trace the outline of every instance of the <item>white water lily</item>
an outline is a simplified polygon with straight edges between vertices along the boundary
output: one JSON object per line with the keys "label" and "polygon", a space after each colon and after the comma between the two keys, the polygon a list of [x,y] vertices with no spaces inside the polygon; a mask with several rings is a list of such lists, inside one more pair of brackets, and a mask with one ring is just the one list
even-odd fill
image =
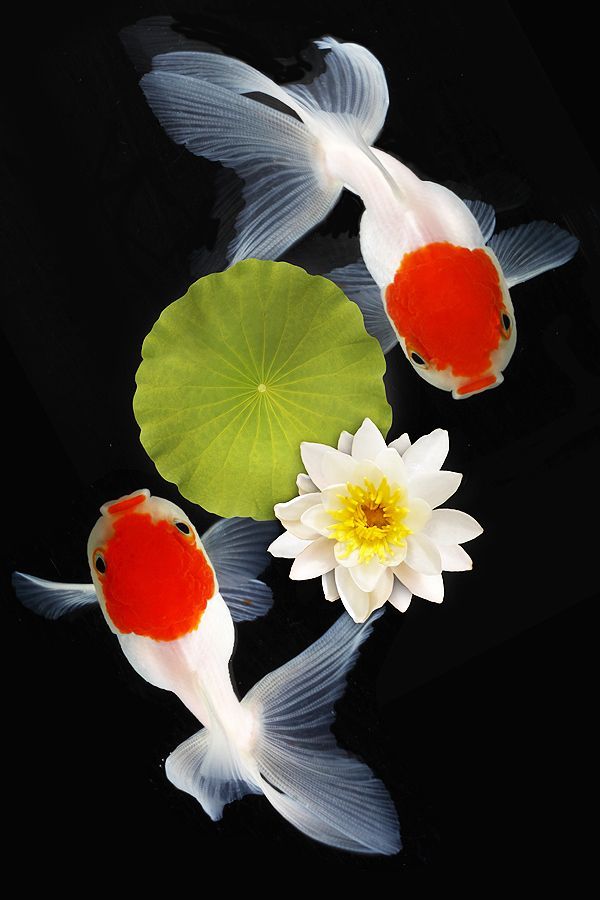
{"label": "white water lily", "polygon": [[403,613],[409,607],[413,594],[433,602],[442,603],[444,592],[442,572],[472,569],[472,561],[460,545],[483,533],[476,520],[460,510],[438,507],[456,492],[463,475],[441,469],[449,450],[448,432],[438,428],[412,444],[406,434],[388,444],[372,421],[367,417],[355,435],[342,431],[337,449],[322,444],[302,442],[301,455],[307,474],[297,475],[299,495],[288,502],[276,504],[273,510],[287,530],[268,547],[273,556],[294,559],[289,578],[303,580],[321,576],[325,598],[331,601],[340,598],[355,622],[364,622],[374,610],[389,602]]}

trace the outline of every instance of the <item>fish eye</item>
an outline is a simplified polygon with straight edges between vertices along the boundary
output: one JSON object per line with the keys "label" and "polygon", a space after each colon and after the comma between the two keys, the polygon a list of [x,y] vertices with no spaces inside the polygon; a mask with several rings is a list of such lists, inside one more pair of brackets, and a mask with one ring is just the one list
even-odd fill
{"label": "fish eye", "polygon": [[414,350],[409,353],[411,361],[416,365],[422,367],[426,367],[427,363],[425,359],[419,354]]}
{"label": "fish eye", "polygon": [[512,324],[511,317],[506,311],[502,311],[501,316],[501,325],[503,334],[505,338],[508,338],[510,335]]}
{"label": "fish eye", "polygon": [[178,521],[174,523],[176,528],[183,534],[187,536],[191,535],[191,530],[185,522]]}
{"label": "fish eye", "polygon": [[106,571],[106,563],[104,558],[99,552],[94,559],[94,565],[96,569],[100,574],[104,574]]}

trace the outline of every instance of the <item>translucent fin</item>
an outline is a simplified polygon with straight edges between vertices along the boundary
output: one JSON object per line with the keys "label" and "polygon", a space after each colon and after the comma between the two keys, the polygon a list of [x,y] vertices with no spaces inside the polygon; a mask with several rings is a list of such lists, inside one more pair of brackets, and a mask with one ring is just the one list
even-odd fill
{"label": "translucent fin", "polygon": [[579,246],[579,240],[558,226],[544,221],[537,221],[527,224],[511,228],[501,232],[493,237],[488,244],[497,257],[509,288],[565,263],[575,255]]}
{"label": "translucent fin", "polygon": [[239,95],[259,93],[278,100],[292,110],[299,111],[300,107],[284,88],[279,86],[265,75],[242,61],[214,52],[174,52],[154,57],[153,66],[154,71],[168,72],[188,76],[203,81],[207,81]]}
{"label": "translucent fin", "polygon": [[389,102],[387,83],[381,64],[365,47],[352,43],[340,43],[331,37],[325,37],[315,42],[317,47],[326,52],[325,59],[326,70],[309,84],[287,84],[284,89],[309,110],[348,114],[356,119],[363,139],[367,145],[373,144],[384,124]]}
{"label": "translucent fin", "polygon": [[124,27],[119,33],[119,37],[136,71],[141,75],[151,70],[152,59],[158,55],[178,51],[204,51],[219,53],[219,50],[206,43],[187,36],[182,33],[182,26],[169,15],[157,15],[140,20],[134,24]]}
{"label": "translucent fin", "polygon": [[495,211],[493,206],[480,200],[475,200],[465,199],[463,202],[471,212],[476,220],[482,233],[484,243],[488,243],[494,232],[496,221]]}
{"label": "translucent fin", "polygon": [[209,731],[204,727],[177,747],[166,760],[165,769],[168,778],[178,788],[194,797],[213,821],[220,819],[225,805],[250,793],[261,793],[261,790],[245,780],[241,766],[231,745],[220,731]]}
{"label": "translucent fin", "polygon": [[[172,139],[186,146],[192,153],[222,162],[236,171],[246,181],[243,193],[245,205],[236,222],[236,235],[229,247],[229,264],[250,257],[266,259],[276,258],[325,217],[336,202],[342,188],[340,183],[327,180],[319,170],[318,141],[301,122],[284,113],[233,92],[225,87],[187,75],[156,69],[142,78],[141,86],[152,109]],[[229,59],[201,53],[202,58]]]}
{"label": "translucent fin", "polygon": [[398,339],[384,309],[381,291],[374,281],[362,260],[333,270],[324,276],[338,285],[348,297],[358,305],[363,315],[366,330],[379,341],[384,353],[388,352],[398,343]]}
{"label": "translucent fin", "polygon": [[266,548],[280,532],[279,524],[274,521],[258,521],[242,518],[222,519],[210,527],[202,537],[204,547],[216,572],[220,592],[228,607],[234,621],[252,620],[266,614],[272,606],[272,593],[270,588],[256,577],[272,562]]}
{"label": "translucent fin", "polygon": [[276,809],[300,830],[318,841],[348,850],[370,854],[392,854],[398,852],[401,845],[396,811],[388,792],[368,767],[338,747],[330,730],[334,716],[333,705],[343,692],[347,673],[356,660],[361,643],[367,638],[378,615],[374,613],[367,624],[358,626],[345,614],[313,645],[290,662],[263,678],[242,701],[261,721],[254,751],[264,793]]}
{"label": "translucent fin", "polygon": [[14,572],[12,576],[12,583],[18,598],[25,607],[38,614],[48,619],[54,620],[79,608],[97,603],[97,597],[93,584],[72,584],[58,583],[39,578],[20,572]]}

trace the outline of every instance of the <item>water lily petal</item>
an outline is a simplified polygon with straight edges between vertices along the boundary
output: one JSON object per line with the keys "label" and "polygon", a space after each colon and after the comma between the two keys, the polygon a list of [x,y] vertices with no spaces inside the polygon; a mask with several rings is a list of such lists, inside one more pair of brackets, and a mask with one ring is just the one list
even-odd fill
{"label": "water lily petal", "polygon": [[352,481],[357,464],[355,460],[349,455],[332,448],[328,453],[324,454],[321,460],[321,471],[327,486]]}
{"label": "water lily petal", "polygon": [[275,515],[280,519],[290,521],[299,520],[305,511],[321,502],[321,494],[317,492],[298,496],[289,501],[275,504],[274,509]]}
{"label": "water lily petal", "polygon": [[295,558],[312,542],[308,540],[303,540],[286,531],[272,542],[267,549],[274,557],[283,558]]}
{"label": "water lily petal", "polygon": [[293,580],[304,580],[313,578],[324,574],[335,567],[335,561],[333,550],[332,542],[325,538],[321,538],[313,542],[297,557],[291,568],[289,577]]}
{"label": "water lily petal", "polygon": [[408,483],[410,494],[423,499],[433,508],[443,503],[453,495],[460,485],[462,478],[462,474],[444,470],[434,472],[418,472],[408,477]]}
{"label": "water lily petal", "polygon": [[351,454],[353,441],[354,436],[350,433],[346,431],[342,431],[339,438],[338,445],[337,449],[344,453]]}
{"label": "water lily petal", "polygon": [[411,445],[410,439],[407,433],[404,433],[398,438],[389,443],[388,447],[395,449],[399,454],[403,455],[405,452]]}
{"label": "water lily petal", "polygon": [[348,492],[346,484],[334,484],[322,492],[322,505],[325,510],[338,510],[343,508],[344,504],[343,500],[348,496]]}
{"label": "water lily petal", "polygon": [[484,531],[476,520],[468,514],[456,509],[443,508],[434,510],[425,528],[425,533],[437,543],[446,545],[463,543],[477,537]]}
{"label": "water lily petal", "polygon": [[334,552],[336,563],[344,568],[350,568],[359,564],[360,558],[359,550],[353,550],[347,557],[346,555],[347,549],[345,544],[341,542],[337,542],[334,547]]}
{"label": "water lily petal", "polygon": [[375,588],[369,594],[369,614],[384,605],[388,600],[391,594],[394,584],[397,580],[394,576],[391,568],[385,568],[382,576],[379,580]]}
{"label": "water lily petal", "polygon": [[390,545],[391,554],[386,557],[386,565],[393,567],[399,565],[405,559],[408,547],[407,543],[399,546]]}
{"label": "water lily petal", "polygon": [[348,569],[338,566],[335,570],[335,574],[336,584],[343,604],[347,611],[356,623],[364,622],[368,616],[370,611],[370,607],[369,594],[359,589],[355,583]]}
{"label": "water lily petal", "polygon": [[442,568],[446,571],[464,571],[471,570],[473,566],[472,559],[460,545],[438,545],[442,562]]}
{"label": "water lily petal", "polygon": [[331,527],[335,525],[335,521],[328,512],[324,509],[322,505],[316,505],[307,510],[301,517],[301,523],[311,529],[326,537],[329,537]]}
{"label": "water lily petal", "polygon": [[406,564],[419,573],[427,575],[439,575],[442,571],[442,563],[440,553],[435,543],[424,534],[413,534],[408,536],[407,541],[407,551],[405,560]]}
{"label": "water lily petal", "polygon": [[381,578],[386,570],[386,567],[376,558],[374,557],[367,562],[361,563],[350,568],[350,572],[357,586],[362,590],[369,593],[375,590]]}
{"label": "water lily petal", "polygon": [[301,442],[300,447],[301,457],[307,473],[317,487],[320,489],[327,486],[327,484],[322,477],[321,464],[323,456],[332,449],[330,446],[318,443],[308,442]]}
{"label": "water lily petal", "polygon": [[296,482],[298,489],[300,495],[317,492],[317,488],[313,481],[309,477],[309,476],[301,472],[296,478]]}
{"label": "water lily petal", "polygon": [[365,419],[355,435],[352,446],[352,455],[355,460],[374,460],[378,453],[387,448],[385,440],[378,428],[369,418]]}
{"label": "water lily petal", "polygon": [[387,448],[377,454],[375,462],[388,480],[391,486],[395,485],[404,486],[407,481],[407,475],[404,463],[401,456],[392,448]]}
{"label": "water lily petal", "polygon": [[340,597],[335,578],[335,571],[332,570],[320,576],[322,577],[322,585],[325,598],[329,601],[332,602],[336,600]]}
{"label": "water lily petal", "polygon": [[435,603],[442,603],[444,592],[444,588],[442,575],[424,575],[416,572],[405,563],[403,563],[393,569],[395,576],[414,594]]}
{"label": "water lily petal", "polygon": [[448,431],[441,429],[436,429],[430,433],[420,438],[405,451],[403,458],[406,465],[410,470],[436,471],[440,469],[444,462],[449,451],[449,440]]}
{"label": "water lily petal", "polygon": [[363,486],[365,480],[369,481],[377,487],[385,476],[383,472],[372,460],[362,460],[355,463],[355,468],[351,484]]}
{"label": "water lily petal", "polygon": [[414,533],[420,532],[428,523],[432,515],[431,507],[423,499],[416,497],[410,497],[408,503],[408,511],[404,519],[404,524]]}
{"label": "water lily petal", "polygon": [[398,578],[394,577],[394,582],[392,591],[389,597],[389,602],[397,609],[401,612],[405,612],[409,607],[412,597],[412,593]]}
{"label": "water lily petal", "polygon": [[299,538],[305,540],[315,539],[319,537],[319,533],[305,525],[300,520],[304,512],[310,508],[321,505],[321,493],[311,493],[302,495],[284,503],[279,503],[275,505],[274,510],[275,514],[280,520],[286,529]]}

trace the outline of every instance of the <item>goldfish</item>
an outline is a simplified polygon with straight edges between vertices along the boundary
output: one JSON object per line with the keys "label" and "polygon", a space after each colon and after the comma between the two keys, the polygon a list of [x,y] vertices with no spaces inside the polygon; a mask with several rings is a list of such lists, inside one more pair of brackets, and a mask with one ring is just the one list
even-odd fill
{"label": "goldfish", "polygon": [[[516,285],[569,261],[577,251],[578,240],[555,224],[539,220],[495,233],[495,209],[483,201],[462,200],[446,186],[422,179],[392,155],[373,146],[385,122],[389,100],[385,74],[379,61],[363,46],[325,36],[314,43],[323,55],[323,71],[309,83],[277,84],[247,64],[216,52],[182,50],[157,54],[140,83],[148,103],[171,138],[192,152],[231,167],[244,180],[243,207],[235,220],[235,235],[226,250],[229,266],[244,258],[276,259],[328,216],[345,188],[359,196],[364,204],[359,233],[361,257],[348,265],[325,273],[362,308],[367,329],[380,340],[385,353],[399,343],[410,365],[425,381],[461,400],[500,385],[516,345],[517,330],[510,290]],[[185,46],[185,39],[178,35],[178,46]]]}
{"label": "goldfish", "polygon": [[264,616],[273,603],[269,587],[256,577],[267,565],[266,545],[278,529],[276,523],[237,519],[221,520],[200,537],[191,521],[178,506],[143,489],[104,504],[86,545],[92,584],[59,584],[19,572],[13,573],[13,584],[20,601],[28,608],[53,620],[76,608],[98,604],[129,663],[149,684],[173,692],[204,727],[171,752],[165,763],[166,776],[175,786],[196,798],[212,821],[220,819],[225,805],[247,794],[262,794],[295,828],[322,843],[363,854],[394,854],[401,848],[397,812],[386,789],[367,766],[338,747],[331,732],[334,702],[343,693],[346,676],[372,626],[356,626],[346,614],[307,650],[260,680],[240,702],[233,687],[229,670],[235,635],[234,622]]}

